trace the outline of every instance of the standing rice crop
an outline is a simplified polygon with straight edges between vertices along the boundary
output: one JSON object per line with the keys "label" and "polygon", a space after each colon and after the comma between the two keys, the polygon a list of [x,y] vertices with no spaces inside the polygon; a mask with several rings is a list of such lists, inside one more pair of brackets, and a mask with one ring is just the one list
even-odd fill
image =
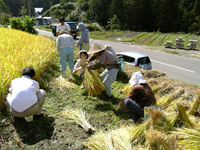
{"label": "standing rice crop", "polygon": [[48,68],[51,63],[52,65],[54,59],[53,58],[55,54],[56,50],[55,43],[54,41],[48,38],[41,36],[34,35],[29,33],[17,30],[4,28],[0,28],[0,62],[0,82],[1,80],[0,89],[0,107],[1,107],[5,98],[5,96],[8,91],[9,86],[12,79],[16,78],[21,76],[21,72],[24,67],[26,67],[30,66],[34,68],[36,72],[35,80],[36,79],[39,83],[41,75],[45,72],[43,71]]}
{"label": "standing rice crop", "polygon": [[96,95],[100,95],[101,93],[105,88],[104,84],[101,81],[99,77],[99,73],[95,70],[93,70],[86,68],[85,70],[83,84],[85,85],[85,89],[89,92],[89,94],[93,96]]}

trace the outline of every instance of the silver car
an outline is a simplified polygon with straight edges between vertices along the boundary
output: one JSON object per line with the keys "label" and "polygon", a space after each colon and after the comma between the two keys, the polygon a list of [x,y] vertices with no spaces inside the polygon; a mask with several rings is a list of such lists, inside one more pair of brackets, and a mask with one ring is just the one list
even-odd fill
{"label": "silver car", "polygon": [[128,64],[129,65],[135,66],[136,67],[140,67],[141,69],[150,70],[152,69],[152,65],[150,60],[148,56],[137,52],[131,51],[126,51],[124,52],[119,52],[118,51],[117,56],[120,60],[120,58],[123,58],[124,63]]}

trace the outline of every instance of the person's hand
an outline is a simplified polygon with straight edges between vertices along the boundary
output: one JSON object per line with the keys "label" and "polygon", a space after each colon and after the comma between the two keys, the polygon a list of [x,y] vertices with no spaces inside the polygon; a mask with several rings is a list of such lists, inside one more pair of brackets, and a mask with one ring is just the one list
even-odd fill
{"label": "person's hand", "polygon": [[75,75],[78,71],[79,70],[73,70],[72,74]]}
{"label": "person's hand", "polygon": [[86,65],[86,68],[89,69],[90,69],[90,65]]}

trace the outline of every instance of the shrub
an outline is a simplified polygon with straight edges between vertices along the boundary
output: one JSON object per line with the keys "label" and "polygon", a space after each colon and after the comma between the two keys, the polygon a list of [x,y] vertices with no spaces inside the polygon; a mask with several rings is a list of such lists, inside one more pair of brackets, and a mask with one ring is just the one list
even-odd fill
{"label": "shrub", "polygon": [[93,24],[89,24],[87,25],[86,23],[86,26],[89,31],[104,31],[105,29],[98,24],[96,23],[91,23]]}
{"label": "shrub", "polygon": [[14,17],[10,19],[10,22],[11,28],[20,30],[35,34],[38,32],[34,29],[35,22],[36,24],[36,19],[34,18],[30,18],[29,16],[25,16],[24,19],[22,19],[18,17]]}

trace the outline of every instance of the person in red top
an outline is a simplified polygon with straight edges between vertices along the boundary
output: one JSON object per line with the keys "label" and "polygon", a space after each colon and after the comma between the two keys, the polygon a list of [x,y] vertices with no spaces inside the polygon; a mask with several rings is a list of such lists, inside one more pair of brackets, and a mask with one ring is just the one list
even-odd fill
{"label": "person in red top", "polygon": [[135,72],[132,76],[129,82],[133,87],[133,88],[130,95],[125,99],[122,99],[122,105],[124,105],[127,110],[134,116],[134,121],[137,122],[140,118],[144,117],[144,107],[154,105],[156,105],[156,100],[153,92],[150,87],[147,83],[146,80],[143,79],[143,75],[139,72]]}

